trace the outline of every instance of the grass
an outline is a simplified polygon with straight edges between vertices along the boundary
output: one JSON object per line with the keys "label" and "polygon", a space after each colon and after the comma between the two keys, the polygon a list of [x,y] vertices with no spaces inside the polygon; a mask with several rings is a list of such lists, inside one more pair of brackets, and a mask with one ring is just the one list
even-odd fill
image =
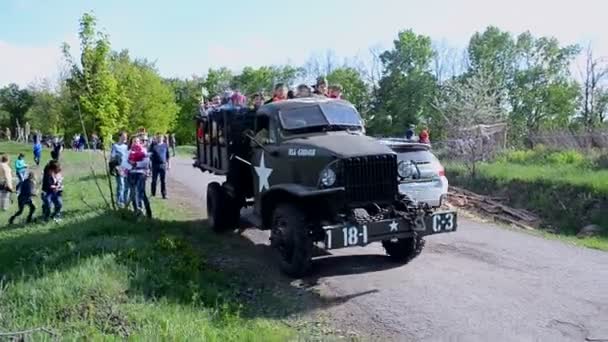
{"label": "grass", "polygon": [[[585,154],[575,151],[550,151],[541,147],[534,150],[518,151],[511,151],[499,156],[494,162],[478,164],[477,175],[474,179],[467,175],[463,164],[446,163],[449,177],[453,184],[464,186],[478,192],[506,197],[510,205],[530,210],[540,215],[543,220],[557,230],[558,234],[542,233],[547,236],[590,248],[608,251],[608,175],[608,169],[605,163],[606,153],[598,150]],[[579,239],[575,236],[579,229],[592,223],[604,228],[604,233],[597,236]]]}
{"label": "grass", "polygon": [[[294,332],[278,319],[256,315],[256,311],[238,297],[240,280],[210,265],[197,242],[190,238],[197,223],[192,221],[192,213],[185,208],[175,207],[160,201],[152,201],[155,220],[136,221],[129,212],[118,214],[103,210],[103,202],[88,169],[91,153],[65,152],[62,162],[65,175],[65,220],[60,223],[39,223],[26,226],[6,226],[7,218],[16,208],[0,214],[0,323],[0,333],[40,327],[51,329],[62,339],[122,340],[126,338],[136,340],[264,341],[281,341],[294,337]],[[29,146],[3,143],[0,147],[0,152],[8,153],[13,157],[21,151],[31,160]],[[31,337],[38,340],[51,339],[45,332],[36,332]],[[97,170],[104,170],[98,156],[95,160]],[[49,151],[44,151],[45,163]],[[39,210],[41,201],[35,200]]]}

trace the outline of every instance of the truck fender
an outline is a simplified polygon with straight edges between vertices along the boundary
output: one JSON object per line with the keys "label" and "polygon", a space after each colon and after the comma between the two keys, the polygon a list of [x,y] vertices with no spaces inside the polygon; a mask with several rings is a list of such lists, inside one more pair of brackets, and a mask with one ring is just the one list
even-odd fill
{"label": "truck fender", "polygon": [[272,214],[274,209],[278,203],[289,202],[302,204],[305,208],[309,208],[312,210],[335,198],[346,190],[342,187],[322,189],[295,184],[278,184],[272,186],[269,190],[262,194],[261,201],[261,210],[264,230],[270,228],[272,218]]}

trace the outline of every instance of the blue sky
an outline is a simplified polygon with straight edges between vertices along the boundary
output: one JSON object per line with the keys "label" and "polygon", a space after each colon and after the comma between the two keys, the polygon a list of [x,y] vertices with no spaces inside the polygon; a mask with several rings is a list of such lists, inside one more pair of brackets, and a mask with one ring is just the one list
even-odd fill
{"label": "blue sky", "polygon": [[129,49],[133,55],[155,60],[162,75],[186,77],[195,74],[202,74],[210,67],[228,66],[236,71],[246,65],[261,65],[290,63],[301,64],[313,54],[321,54],[331,48],[339,58],[358,56],[364,60],[371,46],[388,47],[399,30],[411,28],[420,33],[430,35],[435,41],[459,48],[463,48],[472,34],[492,24],[515,33],[529,30],[538,35],[554,35],[565,43],[593,43],[597,54],[608,55],[608,0],[551,1],[547,0],[372,0],[239,1],[227,2],[196,0],[153,1],[133,0],[78,1],[74,0],[0,0],[0,86],[13,81],[25,85],[32,81],[56,75],[61,58],[59,47],[63,40],[77,46],[78,19],[84,11],[94,10],[101,27],[109,34],[114,49]]}

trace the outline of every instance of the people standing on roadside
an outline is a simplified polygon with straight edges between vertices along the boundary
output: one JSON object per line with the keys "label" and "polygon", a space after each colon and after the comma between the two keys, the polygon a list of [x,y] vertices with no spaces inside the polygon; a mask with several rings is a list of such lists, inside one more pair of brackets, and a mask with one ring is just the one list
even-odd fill
{"label": "people standing on roadside", "polygon": [[405,133],[405,138],[408,140],[413,140],[415,135],[415,125],[411,124],[408,128]]}
{"label": "people standing on roadside", "polygon": [[78,151],[82,152],[83,151],[84,151],[86,144],[86,138],[85,134],[80,134],[78,145]]}
{"label": "people standing on roadside", "polygon": [[167,199],[166,182],[166,172],[170,167],[170,160],[169,149],[163,136],[159,134],[157,135],[155,143],[151,147],[150,152],[152,167],[152,172],[151,193],[152,197],[156,197],[157,182],[160,177],[160,190],[163,199]]}
{"label": "people standing on roadside", "polygon": [[25,157],[23,153],[20,153],[14,163],[16,173],[18,180],[18,182],[16,186],[16,191],[19,192],[22,184],[25,180],[26,179],[27,167],[28,167],[26,162],[25,161]]}
{"label": "people standing on roadside", "polygon": [[58,161],[60,157],[60,155],[63,149],[63,142],[58,139],[60,138],[56,137],[53,140],[51,154],[51,158],[54,160]]}
{"label": "people standing on roadside", "polygon": [[36,208],[33,202],[33,198],[36,194],[36,190],[35,175],[33,172],[29,172],[27,179],[22,182],[20,191],[17,199],[18,201],[18,211],[14,215],[9,218],[9,225],[14,224],[14,220],[22,214],[26,206],[30,207],[29,208],[29,212],[26,221],[28,223],[32,222],[33,215],[36,209]]}
{"label": "people standing on roadside", "polygon": [[175,157],[176,155],[176,138],[175,133],[172,133],[168,135],[168,137],[169,145],[172,151],[172,156]]}
{"label": "people standing on roadside", "polygon": [[430,136],[428,130],[429,129],[425,127],[420,133],[419,136],[419,142],[425,144],[430,144]]}
{"label": "people standing on roadside", "polygon": [[9,164],[11,159],[6,155],[2,155],[0,158],[0,208],[4,211],[8,210],[10,203],[10,195],[14,190],[12,182],[13,180],[12,175],[12,171]]}
{"label": "people standing on roadside", "polygon": [[[63,196],[63,178],[61,174],[61,166],[57,160],[51,160],[44,168],[42,180],[42,202],[43,220],[46,221],[53,218],[56,222],[61,220],[61,212],[63,205],[62,194]],[[53,206],[53,211],[51,214],[51,206]]]}
{"label": "people standing on roadside", "polygon": [[99,143],[99,139],[98,135],[94,132],[91,136],[91,147],[94,152],[96,152]]}
{"label": "people standing on roadside", "polygon": [[39,138],[37,137],[36,136],[34,141],[33,148],[33,152],[34,162],[35,162],[37,166],[39,166],[42,152],[42,145]]}
{"label": "people standing on roadside", "polygon": [[128,173],[131,168],[128,160],[129,148],[127,145],[127,139],[128,137],[126,132],[121,132],[119,138],[118,142],[112,145],[110,158],[115,171],[117,188],[116,189],[117,204],[120,209],[126,206],[129,199],[129,186],[127,180]]}
{"label": "people standing on roadside", "polygon": [[131,166],[128,175],[128,180],[130,188],[130,196],[135,211],[137,215],[140,215],[145,208],[146,217],[151,218],[152,214],[149,200],[146,194],[146,180],[150,165],[150,160],[145,149],[142,145],[139,137],[135,137],[132,141],[128,159]]}

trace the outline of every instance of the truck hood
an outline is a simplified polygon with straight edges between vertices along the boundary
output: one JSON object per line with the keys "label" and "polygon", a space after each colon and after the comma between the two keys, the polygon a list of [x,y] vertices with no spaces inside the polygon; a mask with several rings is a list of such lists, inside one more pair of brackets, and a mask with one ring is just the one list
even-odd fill
{"label": "truck hood", "polygon": [[384,154],[390,154],[394,153],[389,147],[379,142],[374,138],[363,135],[357,135],[346,132],[329,132],[321,134],[290,139],[285,141],[285,144],[292,145],[299,147],[314,148],[319,150],[323,150],[335,155],[337,157],[347,158],[351,157]]}

